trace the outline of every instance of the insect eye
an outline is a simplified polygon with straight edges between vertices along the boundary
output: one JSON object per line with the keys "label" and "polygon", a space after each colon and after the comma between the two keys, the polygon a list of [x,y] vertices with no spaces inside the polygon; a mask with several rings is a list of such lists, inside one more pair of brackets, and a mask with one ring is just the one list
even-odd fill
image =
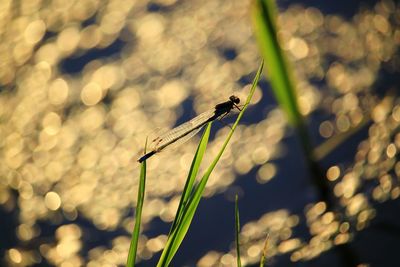
{"label": "insect eye", "polygon": [[237,97],[233,95],[231,96],[229,97],[231,98],[229,98],[232,102],[236,104],[240,103],[240,99]]}
{"label": "insect eye", "polygon": [[237,104],[240,102],[240,99],[237,97],[233,95],[228,98],[234,103]]}

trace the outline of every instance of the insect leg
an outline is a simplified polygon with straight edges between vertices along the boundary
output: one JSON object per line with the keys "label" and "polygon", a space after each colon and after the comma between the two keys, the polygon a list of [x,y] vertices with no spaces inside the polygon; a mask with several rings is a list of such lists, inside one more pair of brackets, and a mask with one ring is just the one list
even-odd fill
{"label": "insect leg", "polygon": [[218,122],[219,120],[223,125],[227,126],[232,129],[232,128],[229,124],[225,123],[222,119],[228,115],[230,113],[228,112],[226,113],[222,116],[223,117],[218,118]]}
{"label": "insect leg", "polygon": [[239,111],[243,111],[242,110],[240,107],[233,103],[233,104]]}

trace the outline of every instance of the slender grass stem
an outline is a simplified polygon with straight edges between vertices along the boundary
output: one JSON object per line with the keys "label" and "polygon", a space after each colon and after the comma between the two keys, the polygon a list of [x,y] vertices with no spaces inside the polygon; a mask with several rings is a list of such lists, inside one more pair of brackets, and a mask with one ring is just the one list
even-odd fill
{"label": "slender grass stem", "polygon": [[268,233],[265,240],[264,245],[262,252],[260,263],[260,267],[264,267],[265,265],[267,250],[268,243],[269,239],[269,233]]}
{"label": "slender grass stem", "polygon": [[[128,256],[126,267],[131,267],[135,266],[136,256],[137,252],[138,242],[140,232],[141,218],[144,199],[145,194],[146,172],[146,161],[143,161],[141,164],[140,178],[137,199],[137,203],[135,215],[135,224],[131,240]],[[146,151],[147,144],[147,140],[146,138],[145,149],[145,153]]]}
{"label": "slender grass stem", "polygon": [[237,263],[237,267],[241,267],[240,250],[240,242],[239,238],[240,226],[239,212],[238,207],[238,195],[236,195],[235,200],[235,235],[236,245]]}
{"label": "slender grass stem", "polygon": [[[262,72],[263,62],[262,62],[253,81],[253,83],[248,96],[243,107],[222,146],[219,152],[210,165],[196,187],[188,194],[189,198],[184,202],[183,208],[179,209],[180,213],[176,215],[178,219],[171,231],[164,249],[157,265],[158,267],[165,266],[169,266],[172,260],[184,238],[188,230],[203,193],[208,180],[211,174],[222,155],[234,132],[239,122],[248,106],[253,95]],[[183,197],[187,195],[187,193],[183,193]],[[212,126],[209,123],[208,129]]]}

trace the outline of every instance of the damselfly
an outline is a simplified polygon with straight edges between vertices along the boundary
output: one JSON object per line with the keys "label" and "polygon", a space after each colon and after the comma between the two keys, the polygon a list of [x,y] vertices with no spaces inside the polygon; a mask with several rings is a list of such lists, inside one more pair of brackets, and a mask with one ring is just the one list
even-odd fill
{"label": "damselfly", "polygon": [[213,121],[217,119],[221,119],[230,113],[230,112],[235,106],[238,110],[242,110],[236,105],[240,103],[240,99],[233,95],[230,96],[228,101],[221,103],[217,104],[213,109],[207,112],[201,114],[187,122],[180,125],[160,135],[153,140],[151,146],[152,150],[144,155],[138,159],[138,162],[142,162],[157,153],[160,152],[167,147],[173,144],[181,143],[186,141],[192,137],[197,133],[209,122]]}

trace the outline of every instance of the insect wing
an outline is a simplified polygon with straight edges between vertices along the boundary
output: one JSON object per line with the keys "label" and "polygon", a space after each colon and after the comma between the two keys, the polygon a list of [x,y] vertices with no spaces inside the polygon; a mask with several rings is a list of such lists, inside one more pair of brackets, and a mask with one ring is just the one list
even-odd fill
{"label": "insect wing", "polygon": [[177,148],[185,143],[198,133],[201,129],[203,129],[206,124],[202,125],[204,126],[199,127],[196,129],[192,131],[188,134],[178,139],[178,140],[162,149],[160,152],[164,151],[168,151],[173,150]]}
{"label": "insect wing", "polygon": [[[202,113],[189,121],[178,126],[163,134],[156,138],[155,149],[156,150],[160,151],[169,146],[177,142],[180,144],[184,143],[200,131],[200,130],[205,124],[214,114],[214,110],[213,110]],[[178,140],[183,139],[183,142]]]}

